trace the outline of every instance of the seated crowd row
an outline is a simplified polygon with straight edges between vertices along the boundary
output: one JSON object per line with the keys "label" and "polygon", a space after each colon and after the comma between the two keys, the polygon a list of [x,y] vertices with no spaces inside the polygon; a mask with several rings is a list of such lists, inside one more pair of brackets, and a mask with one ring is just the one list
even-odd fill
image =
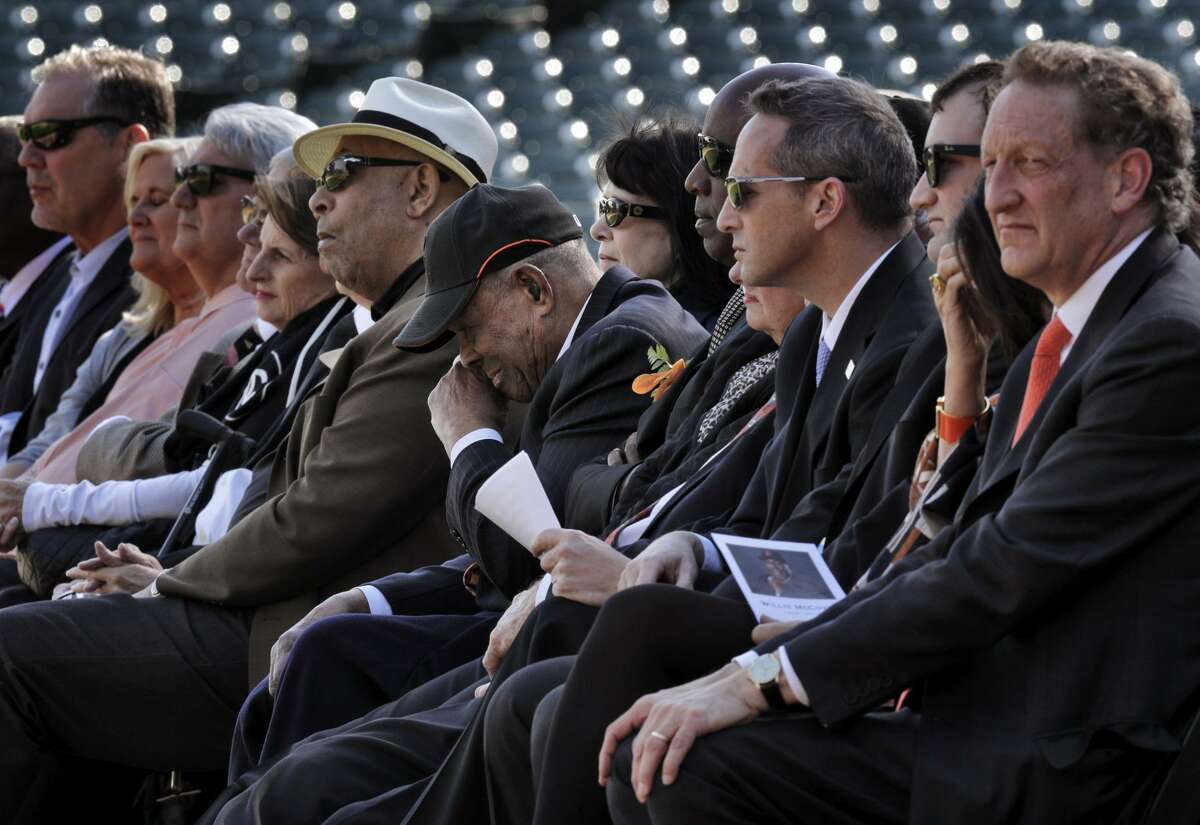
{"label": "seated crowd row", "polygon": [[[176,138],[173,95],[163,65],[124,48],[74,47],[43,62],[23,116],[0,119],[0,184],[12,208],[0,251],[0,637],[0,820],[28,824],[98,814],[120,822],[140,792],[146,820],[215,823],[1099,823],[1135,821],[1153,807],[1200,706],[1200,629],[1187,618],[1200,577],[1200,396],[1200,211],[1192,109],[1169,71],[1124,51],[1042,41],[947,77],[927,104],[796,62],[761,66],[729,80],[698,125],[675,113],[616,126],[598,162],[599,211],[586,231],[547,188],[490,185],[497,141],[484,117],[456,94],[406,78],[376,80],[351,122],[322,126],[281,108],[241,102],[212,110],[199,137]],[[807,622],[752,611],[713,536],[815,544],[845,596]],[[507,532],[475,508],[481,486],[524,451],[562,528]],[[792,570],[766,551],[764,582],[786,594]]]}

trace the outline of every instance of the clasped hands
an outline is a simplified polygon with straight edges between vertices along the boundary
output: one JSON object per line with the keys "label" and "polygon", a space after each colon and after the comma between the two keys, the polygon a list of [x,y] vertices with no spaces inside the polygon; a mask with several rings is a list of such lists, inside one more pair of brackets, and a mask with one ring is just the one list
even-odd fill
{"label": "clasped hands", "polygon": [[121,543],[113,552],[104,543],[97,541],[95,545],[96,557],[81,562],[65,572],[69,582],[62,583],[55,588],[54,594],[57,599],[69,592],[82,596],[92,596],[125,593],[133,595],[141,595],[164,570],[158,558],[143,552],[133,544]]}
{"label": "clasped hands", "polygon": [[505,422],[507,399],[499,393],[482,373],[465,365],[457,357],[448,372],[441,378],[428,397],[428,401],[433,429],[449,455],[455,443],[465,435],[479,429],[501,429]]}

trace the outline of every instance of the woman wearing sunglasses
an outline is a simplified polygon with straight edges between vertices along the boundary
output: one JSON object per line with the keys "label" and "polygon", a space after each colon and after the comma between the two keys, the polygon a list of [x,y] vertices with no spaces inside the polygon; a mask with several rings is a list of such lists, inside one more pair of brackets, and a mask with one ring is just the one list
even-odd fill
{"label": "woman wearing sunglasses", "polygon": [[597,180],[602,190],[597,217],[589,230],[593,239],[599,242],[599,265],[603,271],[619,263],[643,278],[660,281],[709,332],[735,288],[727,276],[727,268],[709,258],[695,229],[694,197],[684,189],[684,181],[695,162],[695,126],[668,116],[632,125],[602,151],[597,166]]}

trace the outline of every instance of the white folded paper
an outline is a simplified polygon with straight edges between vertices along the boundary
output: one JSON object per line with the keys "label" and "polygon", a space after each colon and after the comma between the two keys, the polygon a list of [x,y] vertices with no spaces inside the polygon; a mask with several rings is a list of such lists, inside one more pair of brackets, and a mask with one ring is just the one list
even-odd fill
{"label": "white folded paper", "polygon": [[534,540],[542,530],[561,527],[558,519],[528,455],[523,450],[494,472],[478,489],[475,504],[476,509],[527,549],[531,548]]}

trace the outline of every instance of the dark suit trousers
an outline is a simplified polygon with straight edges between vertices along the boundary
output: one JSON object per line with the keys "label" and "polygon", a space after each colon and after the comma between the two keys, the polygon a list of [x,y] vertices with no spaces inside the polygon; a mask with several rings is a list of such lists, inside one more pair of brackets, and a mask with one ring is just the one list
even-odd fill
{"label": "dark suit trousers", "polygon": [[265,680],[254,689],[239,715],[229,766],[229,783],[256,767],[273,761],[294,744],[316,732],[336,728],[406,694],[410,690],[477,657],[487,648],[488,636],[499,615],[477,611],[474,601],[463,587],[460,571],[433,565],[404,576],[403,587],[389,587],[388,600],[395,616],[352,614],[325,619],[308,628],[294,644],[275,698],[267,691]]}
{"label": "dark suit trousers", "polygon": [[340,822],[371,823],[396,823],[414,802],[462,732],[479,702],[472,696],[476,687],[487,679],[480,665],[473,661],[427,683],[392,702],[336,729],[319,732],[298,743],[278,759],[239,778],[236,796],[228,793],[201,818],[200,823],[287,823],[293,825]]}
{"label": "dark suit trousers", "polygon": [[43,777],[55,773],[65,755],[151,770],[218,771],[227,761],[232,725],[246,692],[249,612],[173,598],[137,599],[122,595],[14,606],[0,611],[0,792],[0,822],[41,822],[50,800],[73,787],[68,776],[61,782],[46,782]]}
{"label": "dark suit trousers", "polygon": [[353,614],[328,618],[314,624],[300,636],[292,650],[275,698],[268,692],[266,679],[254,688],[239,714],[229,766],[229,782],[260,765],[273,761],[297,743],[318,731],[333,729],[362,716],[434,678],[475,659],[486,646],[498,614],[485,612],[476,614],[414,617]]}
{"label": "dark suit trousers", "polygon": [[768,714],[748,723],[699,738],[686,755],[675,783],[665,787],[657,776],[645,806],[638,802],[629,783],[632,760],[632,736],[620,745],[606,795],[615,825],[691,825],[698,822],[717,822],[730,825],[905,825],[909,822],[909,797],[917,746],[918,716],[908,709],[898,712],[873,713],[832,730],[823,727],[811,712]]}

